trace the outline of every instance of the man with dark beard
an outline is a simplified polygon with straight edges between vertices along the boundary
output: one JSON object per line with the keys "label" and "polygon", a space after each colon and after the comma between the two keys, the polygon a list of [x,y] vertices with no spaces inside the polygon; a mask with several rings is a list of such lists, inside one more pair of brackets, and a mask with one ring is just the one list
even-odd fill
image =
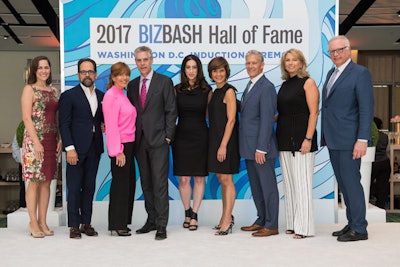
{"label": "man with dark beard", "polygon": [[93,198],[95,189],[95,182],[101,153],[103,153],[103,139],[101,125],[103,121],[102,102],[104,93],[95,88],[94,82],[97,78],[96,63],[91,59],[86,58],[78,60],[78,75],[80,84],[62,93],[59,102],[59,126],[63,144],[66,154],[67,165],[66,176],[66,181],[68,189],[68,202],[67,206],[68,214],[68,225],[70,228],[70,238],[81,239],[81,232],[89,236],[97,236],[98,234],[91,225],[92,209]]}

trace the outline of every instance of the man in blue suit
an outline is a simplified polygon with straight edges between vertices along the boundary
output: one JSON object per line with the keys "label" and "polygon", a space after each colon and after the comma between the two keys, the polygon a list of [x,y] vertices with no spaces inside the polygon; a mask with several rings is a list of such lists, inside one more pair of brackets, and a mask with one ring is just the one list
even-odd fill
{"label": "man in blue suit", "polygon": [[275,121],[274,116],[277,104],[277,95],[273,84],[263,75],[264,61],[263,55],[259,51],[251,50],[246,55],[246,69],[250,77],[250,81],[242,97],[241,106],[241,113],[239,127],[239,142],[240,156],[246,160],[246,164],[249,180],[254,202],[257,210],[257,218],[252,225],[240,227],[244,231],[253,231],[252,235],[257,237],[274,235],[278,234],[279,195],[277,185],[275,171],[275,161],[278,154],[276,137],[273,129]]}
{"label": "man in blue suit", "polygon": [[59,124],[63,145],[66,152],[67,167],[66,174],[66,181],[68,189],[68,193],[67,197],[68,203],[68,225],[70,228],[70,238],[81,239],[81,232],[89,236],[97,236],[98,234],[91,225],[92,209],[92,205],[95,188],[95,182],[101,153],[103,153],[103,137],[101,127],[103,120],[102,106],[101,105],[104,93],[95,88],[94,82],[97,77],[96,68],[96,64],[92,59],[86,58],[78,61],[78,75],[80,84],[62,93],[59,102]]}
{"label": "man in blue suit", "polygon": [[322,119],[321,144],[328,147],[332,166],[338,183],[339,189],[343,194],[345,204],[348,223],[342,230],[333,232],[332,235],[342,242],[364,240],[368,239],[365,202],[363,189],[360,181],[361,177],[360,170],[361,159],[366,153],[368,143],[371,139],[371,125],[373,120],[374,104],[373,86],[370,72],[364,67],[353,63],[351,59],[351,50],[349,40],[344,36],[336,36],[329,41],[329,53],[335,68],[329,71],[322,92]]}

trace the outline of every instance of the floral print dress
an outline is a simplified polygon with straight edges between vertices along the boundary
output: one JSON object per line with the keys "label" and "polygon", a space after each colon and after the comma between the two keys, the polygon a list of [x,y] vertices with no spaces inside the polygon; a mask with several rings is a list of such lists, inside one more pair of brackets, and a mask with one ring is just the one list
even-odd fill
{"label": "floral print dress", "polygon": [[35,99],[32,108],[32,121],[40,141],[44,148],[44,155],[43,160],[35,159],[33,142],[27,131],[25,129],[22,147],[22,176],[25,181],[39,182],[57,178],[57,139],[58,135],[57,118],[58,100],[59,94],[57,88],[51,87],[50,91],[40,89],[32,86]]}

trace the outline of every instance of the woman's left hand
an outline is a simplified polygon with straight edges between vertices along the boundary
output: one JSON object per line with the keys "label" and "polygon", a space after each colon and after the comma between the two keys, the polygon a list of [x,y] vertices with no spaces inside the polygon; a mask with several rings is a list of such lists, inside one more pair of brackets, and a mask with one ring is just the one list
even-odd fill
{"label": "woman's left hand", "polygon": [[300,149],[301,154],[305,154],[310,152],[311,148],[311,142],[305,139],[304,139],[302,143],[302,145]]}
{"label": "woman's left hand", "polygon": [[219,162],[223,162],[226,158],[226,147],[220,146],[217,152],[217,159]]}

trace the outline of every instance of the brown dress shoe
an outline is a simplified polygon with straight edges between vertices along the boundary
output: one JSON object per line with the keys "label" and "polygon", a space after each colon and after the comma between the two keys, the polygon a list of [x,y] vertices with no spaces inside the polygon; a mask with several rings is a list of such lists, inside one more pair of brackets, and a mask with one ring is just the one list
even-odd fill
{"label": "brown dress shoe", "polygon": [[263,227],[263,228],[259,230],[256,232],[252,233],[253,236],[257,237],[261,237],[275,235],[279,234],[278,229],[270,229]]}
{"label": "brown dress shoe", "polygon": [[81,239],[81,234],[80,230],[76,227],[71,227],[70,230],[70,238],[75,239]]}
{"label": "brown dress shoe", "polygon": [[85,233],[88,236],[98,236],[98,232],[96,231],[95,230],[90,224],[82,224],[80,230],[81,233]]}
{"label": "brown dress shoe", "polygon": [[244,231],[257,231],[263,229],[263,226],[257,225],[258,224],[253,224],[250,226],[245,226],[241,227],[241,230]]}

